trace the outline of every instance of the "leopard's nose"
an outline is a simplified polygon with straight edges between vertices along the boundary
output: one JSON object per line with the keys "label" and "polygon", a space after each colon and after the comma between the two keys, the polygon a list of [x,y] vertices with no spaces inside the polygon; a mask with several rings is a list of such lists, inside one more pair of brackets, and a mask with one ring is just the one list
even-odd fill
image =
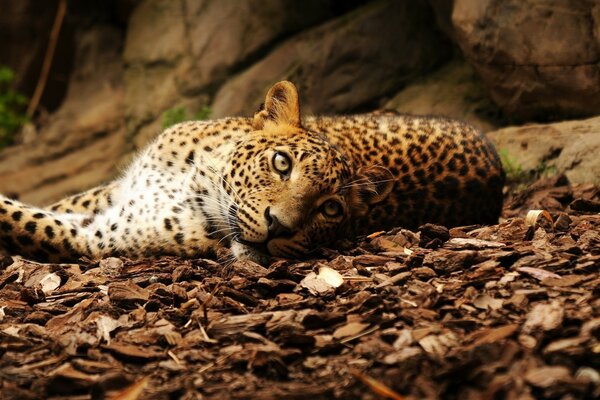
{"label": "leopard's nose", "polygon": [[288,237],[293,234],[292,230],[285,226],[278,220],[277,216],[271,213],[270,207],[266,207],[264,215],[267,222],[268,231],[269,235],[268,236],[268,240],[279,237]]}

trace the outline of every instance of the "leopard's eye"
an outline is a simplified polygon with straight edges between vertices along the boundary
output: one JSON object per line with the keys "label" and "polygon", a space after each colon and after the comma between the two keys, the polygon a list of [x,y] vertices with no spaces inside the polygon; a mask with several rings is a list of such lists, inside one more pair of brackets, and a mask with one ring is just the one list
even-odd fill
{"label": "leopard's eye", "polygon": [[343,211],[342,205],[337,201],[332,199],[328,199],[330,200],[325,201],[321,207],[322,211],[326,216],[331,218],[338,217]]}
{"label": "leopard's eye", "polygon": [[280,152],[276,152],[273,157],[272,162],[273,168],[279,173],[283,175],[287,175],[291,172],[292,164],[290,158],[285,154]]}

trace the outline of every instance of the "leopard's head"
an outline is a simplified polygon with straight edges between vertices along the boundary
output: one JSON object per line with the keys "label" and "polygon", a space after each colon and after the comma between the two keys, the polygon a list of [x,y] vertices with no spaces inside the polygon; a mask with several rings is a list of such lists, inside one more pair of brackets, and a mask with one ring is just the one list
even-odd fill
{"label": "leopard's head", "polygon": [[283,81],[274,85],[267,94],[263,109],[254,116],[252,133],[237,143],[222,177],[222,186],[227,195],[227,201],[221,202],[228,208],[224,210],[232,238],[232,251],[238,259],[248,258],[263,263],[271,256],[290,258],[298,258],[306,255],[318,247],[330,243],[343,234],[349,220],[366,214],[370,206],[384,199],[391,190],[392,182],[388,171],[375,167],[364,170],[355,170],[350,160],[321,133],[307,130],[302,126],[297,88],[291,82]]}

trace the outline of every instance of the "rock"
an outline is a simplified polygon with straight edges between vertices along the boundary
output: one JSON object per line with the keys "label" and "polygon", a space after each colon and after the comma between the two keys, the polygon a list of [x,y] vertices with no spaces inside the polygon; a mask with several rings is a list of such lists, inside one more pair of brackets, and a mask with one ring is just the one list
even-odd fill
{"label": "rock", "polygon": [[298,84],[305,109],[308,113],[326,113],[347,112],[374,104],[381,98],[437,65],[448,57],[450,50],[443,38],[437,31],[425,28],[434,24],[433,15],[425,2],[376,1],[348,14],[289,39],[258,62],[231,79],[218,91],[212,105],[213,115],[219,117],[229,115],[250,115],[257,108],[264,93],[275,80],[288,79]]}
{"label": "rock", "polygon": [[291,0],[280,0],[232,2],[213,0],[176,2],[165,0],[144,0],[134,11],[130,20],[124,52],[127,112],[134,123],[143,124],[149,120],[155,119],[166,109],[184,103],[187,96],[189,108],[199,108],[209,102],[206,97],[196,98],[202,91],[209,92],[216,90],[232,71],[247,64],[282,38],[334,15],[338,12],[351,7],[353,2],[341,7],[336,7],[333,0],[321,2],[298,2]]}
{"label": "rock", "polygon": [[431,73],[410,83],[399,91],[383,107],[403,113],[419,115],[430,115],[443,116],[467,121],[483,131],[489,131],[497,129],[499,124],[498,117],[502,111],[490,100],[480,79],[472,68],[465,60],[457,58]]}
{"label": "rock", "polygon": [[485,83],[493,100],[511,117],[521,119],[559,119],[563,117],[592,116],[600,111],[600,28],[600,3],[593,1],[572,1],[567,8],[563,0],[541,0],[533,1],[511,0],[455,0],[451,16],[456,40],[466,57]]}
{"label": "rock", "polygon": [[123,56],[124,61],[129,65],[159,63],[173,63],[186,52],[185,21],[184,10],[180,2],[176,2],[165,0],[148,0],[140,2],[130,17]]}
{"label": "rock", "polygon": [[519,127],[511,127],[488,133],[487,136],[502,154],[524,171],[564,173],[572,183],[600,183],[600,159],[597,155],[600,151],[600,117],[585,120],[571,121],[549,124],[536,124]]}
{"label": "rock", "polygon": [[[187,0],[187,11],[191,14],[190,43],[196,73],[190,75],[194,82],[189,81],[188,90],[193,90],[202,86],[225,80],[231,72],[269,48],[279,40],[304,28],[309,27],[335,15],[336,11],[340,11],[354,6],[352,1],[341,7],[337,6],[333,0],[299,2],[295,0],[255,0],[240,2],[225,2],[217,0],[200,2],[193,0]],[[225,34],[220,34],[224,30],[223,21],[227,21]]]}

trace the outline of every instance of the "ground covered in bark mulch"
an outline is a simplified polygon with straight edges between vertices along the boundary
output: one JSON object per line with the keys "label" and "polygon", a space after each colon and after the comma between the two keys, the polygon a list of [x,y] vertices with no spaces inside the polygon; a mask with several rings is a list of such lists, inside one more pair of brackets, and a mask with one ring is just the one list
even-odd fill
{"label": "ground covered in bark mulch", "polygon": [[[341,250],[325,251],[321,260],[306,262],[279,261],[267,268],[243,261],[225,267],[212,260],[163,259],[136,261],[116,258],[76,265],[38,264],[14,257],[0,257],[0,399],[138,399],[249,398],[253,399],[322,398],[359,399],[443,398],[458,399],[598,398],[600,394],[600,190],[590,185],[570,186],[563,177],[538,182],[508,199],[501,224],[489,227],[473,226],[449,229],[428,224],[416,232],[401,230],[374,234],[355,243],[341,243]],[[525,218],[529,209],[547,211],[534,213]]]}

